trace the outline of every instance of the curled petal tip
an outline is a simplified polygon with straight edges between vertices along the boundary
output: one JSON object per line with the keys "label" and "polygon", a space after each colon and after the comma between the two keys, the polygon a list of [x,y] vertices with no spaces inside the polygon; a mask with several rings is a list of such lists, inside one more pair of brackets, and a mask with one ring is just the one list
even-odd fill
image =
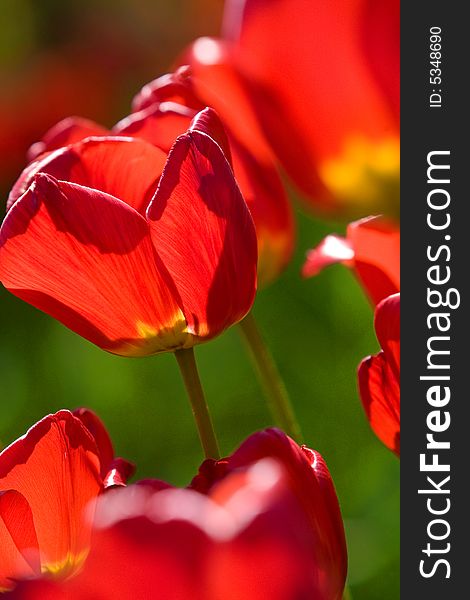
{"label": "curled petal tip", "polygon": [[231,150],[225,129],[218,115],[215,110],[209,107],[207,107],[198,113],[193,119],[189,128],[190,131],[197,131],[207,135],[219,145],[225,157],[230,164],[232,164]]}

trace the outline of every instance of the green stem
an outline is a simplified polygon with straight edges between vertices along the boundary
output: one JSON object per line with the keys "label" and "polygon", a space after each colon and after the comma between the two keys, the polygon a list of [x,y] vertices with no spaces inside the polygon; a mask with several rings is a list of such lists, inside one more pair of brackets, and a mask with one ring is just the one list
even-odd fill
{"label": "green stem", "polygon": [[193,348],[176,350],[175,356],[179,366],[191,405],[196,424],[201,442],[206,458],[219,459],[220,455],[217,440],[204,394],[196,365]]}
{"label": "green stem", "polygon": [[241,331],[246,342],[256,371],[257,371],[260,382],[264,389],[267,401],[275,422],[289,435],[299,442],[302,438],[300,427],[296,419],[286,388],[271,354],[262,337],[251,311],[239,324]]}

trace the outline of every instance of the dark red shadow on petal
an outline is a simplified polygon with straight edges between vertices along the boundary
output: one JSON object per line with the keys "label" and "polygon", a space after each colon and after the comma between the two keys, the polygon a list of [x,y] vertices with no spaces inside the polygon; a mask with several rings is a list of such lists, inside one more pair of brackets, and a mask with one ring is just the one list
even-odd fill
{"label": "dark red shadow on petal", "polygon": [[230,165],[232,165],[232,158],[230,146],[225,128],[216,112],[212,108],[207,107],[195,116],[192,121],[189,129],[192,131],[198,131],[211,137],[211,139],[217,142]]}
{"label": "dark red shadow on petal", "polygon": [[72,414],[81,421],[94,438],[99,452],[101,467],[101,476],[105,475],[108,469],[108,467],[114,459],[114,448],[110,437],[103,423],[95,413],[89,409],[85,408],[81,408],[74,410]]}
{"label": "dark red shadow on petal", "polygon": [[[151,220],[158,221],[162,216],[166,208],[168,202],[174,190],[180,182],[181,178],[181,168],[167,168],[165,171],[165,186],[159,186],[158,192],[155,196],[149,208],[148,215]],[[201,174],[198,180],[198,190],[203,201],[211,212],[219,216],[223,217],[225,213],[222,212],[215,196],[212,192],[213,186],[218,184],[218,179],[216,174]],[[171,157],[172,161],[170,165],[181,166],[193,150],[190,143],[191,135],[189,132],[179,137],[180,143],[175,143],[171,153]],[[211,157],[207,156],[208,163]]]}
{"label": "dark red shadow on petal", "polygon": [[363,4],[361,19],[361,31],[364,54],[367,58],[370,67],[377,81],[382,88],[385,98],[389,104],[393,114],[399,124],[400,107],[400,0],[382,0],[378,2],[374,0],[366,0]]}
{"label": "dark red shadow on petal", "polygon": [[25,168],[18,179],[15,183],[10,192],[7,204],[7,211],[11,208],[16,201],[28,190],[34,181],[38,173],[46,173],[56,179],[69,180],[70,174],[73,170],[78,172],[76,175],[77,183],[83,184],[85,176],[83,169],[80,169],[80,160],[78,154],[71,149],[62,148],[43,156],[31,163]]}
{"label": "dark red shadow on petal", "polygon": [[177,137],[186,132],[191,121],[195,114],[195,110],[172,102],[166,102],[157,104],[139,112],[133,113],[118,123],[113,128],[113,132],[119,135],[128,135],[138,137],[147,141],[168,153],[173,145]]}
{"label": "dark red shadow on petal", "polygon": [[7,490],[5,491],[0,491],[0,518],[6,527],[18,551],[36,575],[41,573],[41,566],[39,552],[39,545],[35,528],[33,514],[30,505],[24,496],[16,490]]}
{"label": "dark red shadow on petal", "polygon": [[[138,213],[123,202],[118,200],[111,196],[106,195],[111,205],[102,201],[102,192],[99,196],[94,190],[66,182],[58,181],[46,174],[40,173],[35,176],[35,191],[44,203],[48,213],[58,231],[64,232],[72,236],[82,244],[95,246],[102,254],[110,253],[124,255],[134,250],[141,240],[148,235],[148,228],[146,223]],[[106,229],[107,213],[117,209],[126,211],[125,217],[132,222],[132,237],[127,230],[125,235],[105,235]]]}
{"label": "dark red shadow on petal", "polygon": [[383,350],[376,355],[366,358],[361,363],[358,370],[358,378],[360,395],[363,406],[371,427],[378,438],[391,450],[400,457],[400,391],[399,382],[387,361]]}
{"label": "dark red shadow on petal", "polygon": [[[356,262],[355,267],[356,273],[359,280],[368,293],[373,304],[375,305],[385,298],[398,292],[396,282],[389,278],[385,272],[379,267],[366,263]],[[380,253],[380,248],[376,250]]]}
{"label": "dark red shadow on petal", "polygon": [[[102,254],[110,253],[122,255],[131,252],[148,233],[148,227],[142,216],[125,203],[107,194],[80,185],[58,180],[52,175],[41,172],[36,174],[28,191],[29,199],[26,203],[26,195],[21,198],[21,202],[15,205],[14,210],[24,214],[15,218],[15,227],[9,227],[7,219],[1,227],[0,248],[7,240],[23,234],[28,230],[29,225],[43,204],[58,231],[69,234],[82,244],[95,246]],[[106,227],[108,213],[124,211],[123,215],[132,222],[132,237],[128,229],[123,235],[104,235],[110,229]],[[11,218],[14,212],[10,211],[6,218]],[[103,197],[108,201],[103,203]]]}

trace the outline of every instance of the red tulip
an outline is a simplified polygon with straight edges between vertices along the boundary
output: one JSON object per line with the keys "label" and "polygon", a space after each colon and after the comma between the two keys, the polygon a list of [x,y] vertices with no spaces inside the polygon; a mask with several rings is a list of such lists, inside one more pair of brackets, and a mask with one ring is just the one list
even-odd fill
{"label": "red tulip", "polygon": [[[228,139],[224,147],[226,158],[232,163],[235,177],[254,220],[258,242],[258,281],[263,285],[276,278],[290,260],[294,245],[294,220],[290,205],[274,163],[274,158],[260,131],[254,115],[235,73],[223,64],[207,82],[206,70],[199,70],[196,59],[188,55],[192,68],[184,67],[174,73],[163,76],[146,85],[134,100],[134,112],[112,128],[112,134],[131,136],[146,140],[166,152],[170,151],[176,137],[185,132],[196,114],[207,106],[213,107],[222,118]],[[42,140],[31,147],[29,154],[30,161],[45,151],[50,151],[92,135],[103,135],[103,128],[85,119],[69,118],[56,125],[46,133]],[[225,97],[212,92],[210,86],[220,85],[222,81],[225,95],[229,90],[237,97],[236,110],[225,102]],[[217,137],[226,139],[222,129]]]}
{"label": "red tulip", "polygon": [[208,108],[196,116],[188,130],[177,139],[169,154],[140,139],[108,136],[88,138],[55,151],[44,153],[23,172],[10,195],[10,207],[0,232],[0,281],[13,293],[56,318],[71,329],[102,348],[119,355],[135,356],[188,347],[213,337],[245,316],[253,302],[256,285],[256,238],[252,221],[218,141],[222,128],[216,114]]}
{"label": "red tulip", "polygon": [[374,304],[378,303],[388,296],[400,291],[400,229],[392,222],[388,221],[381,217],[370,217],[348,224],[346,239],[335,235],[329,235],[315,248],[309,251],[302,272],[305,277],[317,275],[323,268],[331,264],[340,262],[352,268]]}
{"label": "red tulip", "polygon": [[358,372],[360,396],[372,428],[381,441],[399,457],[400,451],[400,294],[394,294],[384,300],[377,306],[375,316],[375,327],[378,340],[382,349],[377,355],[368,357],[361,362]]}
{"label": "red tulip", "polygon": [[344,585],[347,566],[347,556],[342,519],[332,480],[325,462],[319,453],[304,446],[299,446],[289,437],[278,429],[268,429],[252,435],[228,458],[218,461],[206,460],[202,465],[198,474],[191,483],[192,488],[207,494],[213,494],[219,481],[258,461],[268,458],[279,462],[284,470],[288,486],[301,506],[308,521],[308,533],[316,539],[311,548],[314,552],[313,562],[320,571],[326,574],[323,584],[322,593],[318,598],[332,598],[341,597],[339,591]]}
{"label": "red tulip", "polygon": [[[132,474],[132,466],[121,458],[115,462],[111,443],[103,425],[92,412],[81,409],[78,418],[65,410],[47,416],[37,423],[24,435],[0,453],[0,590],[11,588],[15,580],[45,573],[67,577],[79,570],[87,554],[91,535],[91,525],[84,517],[85,508],[92,509],[98,495],[104,488],[116,483],[123,485],[127,475]],[[88,423],[94,431],[84,426],[83,421]]]}
{"label": "red tulip", "polygon": [[[351,0],[347,2],[326,2],[318,0],[232,0],[225,4],[224,41],[202,39],[206,47],[204,62],[210,65],[224,60],[243,80],[264,133],[286,171],[314,208],[331,212],[359,215],[377,212],[396,212],[399,199],[399,0]],[[221,95],[226,91],[223,80],[217,89]],[[237,106],[228,89],[227,101]]]}
{"label": "red tulip", "polygon": [[346,572],[346,555],[344,535],[338,504],[330,476],[322,459],[316,452],[298,446],[279,431],[268,430],[252,436],[230,457],[222,461],[207,461],[190,489],[161,488],[147,483],[108,494],[98,507],[93,547],[81,573],[65,582],[55,583],[46,580],[23,583],[15,591],[12,596],[31,600],[44,597],[95,600],[159,597],[169,600],[248,600],[262,598],[273,600],[291,600],[295,598],[311,598],[315,600],[341,600]]}

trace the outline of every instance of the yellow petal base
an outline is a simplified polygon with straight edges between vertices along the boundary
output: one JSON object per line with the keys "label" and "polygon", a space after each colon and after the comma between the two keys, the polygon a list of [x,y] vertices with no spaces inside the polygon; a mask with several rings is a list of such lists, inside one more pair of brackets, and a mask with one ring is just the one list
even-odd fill
{"label": "yellow petal base", "polygon": [[345,213],[364,215],[384,213],[395,217],[399,215],[400,181],[400,147],[399,138],[394,136],[375,141],[358,136],[349,138],[341,154],[324,162],[320,169],[320,175],[326,186],[343,206]]}
{"label": "yellow petal base", "polygon": [[176,316],[174,321],[171,325],[157,329],[156,328],[141,321],[136,322],[136,339],[125,343],[117,348],[113,348],[109,350],[111,353],[128,357],[139,357],[151,355],[163,352],[192,347],[197,341],[194,336],[188,331],[187,324],[182,312],[180,311]]}

